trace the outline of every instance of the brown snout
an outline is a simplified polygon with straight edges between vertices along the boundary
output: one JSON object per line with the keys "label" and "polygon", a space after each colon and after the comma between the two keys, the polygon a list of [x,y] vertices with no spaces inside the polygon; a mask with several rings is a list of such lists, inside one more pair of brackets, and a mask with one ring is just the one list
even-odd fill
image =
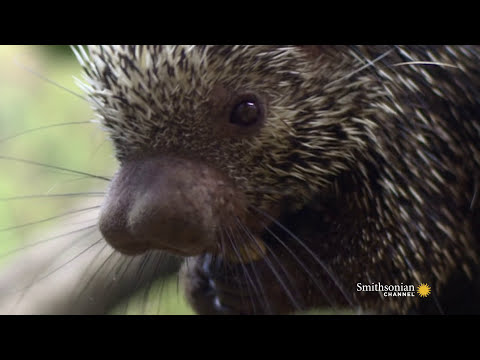
{"label": "brown snout", "polygon": [[136,254],[151,249],[163,249],[182,255],[196,255],[215,248],[219,228],[226,217],[233,217],[240,214],[242,208],[242,201],[228,181],[217,171],[195,161],[163,156],[153,156],[148,158],[126,161],[114,178],[102,208],[99,224],[100,230],[108,243],[121,252],[129,254]]}

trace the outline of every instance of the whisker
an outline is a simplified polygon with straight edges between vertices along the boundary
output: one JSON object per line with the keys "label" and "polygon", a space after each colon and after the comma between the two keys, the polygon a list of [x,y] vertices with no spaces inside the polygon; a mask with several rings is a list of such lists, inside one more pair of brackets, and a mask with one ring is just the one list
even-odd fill
{"label": "whisker", "polygon": [[[176,278],[176,295],[178,299],[179,296],[179,289],[180,275],[181,274],[177,273]],[[187,263],[188,261],[188,257],[185,261]]]}
{"label": "whisker", "polygon": [[[47,242],[65,237],[71,235],[91,229],[97,227],[96,223],[95,225],[88,226],[80,229],[75,230],[59,235],[54,236],[31,244],[26,245],[20,248],[15,249],[8,252],[0,255],[0,259],[8,256],[23,250],[34,247]],[[89,232],[92,233],[96,231],[96,228],[93,232]]]}
{"label": "whisker", "polygon": [[[162,278],[159,287],[159,300],[158,298],[156,309],[156,313],[157,315],[161,313],[161,305],[162,303],[160,299],[162,296],[164,292],[165,286],[165,284],[167,280],[166,278]],[[160,258],[159,260],[156,264],[160,263]]]}
{"label": "whisker", "polygon": [[40,127],[29,129],[10,136],[3,138],[0,139],[0,144],[4,143],[8,141],[19,137],[28,134],[38,131],[42,130],[51,129],[51,128],[64,126],[71,125],[77,125],[92,124],[92,122],[90,121],[79,121],[77,122],[66,122],[48,125]]}
{"label": "whisker", "polygon": [[73,257],[63,264],[59,266],[50,272],[46,275],[41,277],[40,278],[35,280],[35,282],[38,282],[50,276],[65,266],[69,264],[80,257],[82,255],[95,246],[101,243],[102,243],[103,238],[100,238],[92,244]]}
{"label": "whisker", "polygon": [[36,221],[10,227],[6,228],[0,229],[0,232],[5,232],[9,231],[16,230],[30,226],[36,225],[54,220],[71,215],[89,211],[92,210],[97,209],[101,207],[99,204],[98,206],[96,206],[80,209],[70,211],[54,216]]}
{"label": "whisker", "polygon": [[74,178],[70,179],[63,179],[60,181],[56,181],[49,189],[45,191],[45,195],[49,194],[55,189],[59,186],[63,186],[66,184],[71,183],[88,180],[95,180],[88,176],[75,176]]}
{"label": "whisker", "polygon": [[[144,256],[144,257],[141,262],[139,269],[137,270],[137,274],[138,280],[134,289],[135,292],[138,288],[141,281],[142,274],[145,270],[149,262],[152,255],[153,251],[148,251]],[[146,314],[146,305],[153,281],[149,281],[149,282],[144,288],[144,290],[141,302],[141,308],[142,314]]]}
{"label": "whisker", "polygon": [[0,201],[6,202],[9,201],[23,200],[34,199],[63,198],[70,197],[104,197],[106,193],[104,192],[82,192],[80,193],[74,193],[52,194],[38,194],[18,196],[5,198],[0,198]]}
{"label": "whisker", "polygon": [[[267,255],[263,259],[274,275],[276,277],[287,296],[294,306],[295,308],[300,309],[302,308],[295,298],[293,296],[288,287],[285,283],[280,275],[277,270],[269,259]],[[260,254],[262,251],[261,247],[258,243],[258,241],[255,237],[251,237],[253,244],[257,247]],[[287,274],[283,266],[279,264],[283,272]],[[272,255],[275,256],[271,249],[267,248]],[[289,282],[291,282],[291,278],[287,275]],[[275,257],[276,260],[278,264],[278,259]]]}
{"label": "whisker", "polygon": [[[275,253],[268,244],[264,242],[263,245],[268,251],[271,255],[273,259],[278,265],[285,275],[293,290],[294,290],[289,297],[293,299],[293,293],[296,292],[297,294],[301,294],[301,293],[298,289],[295,284],[295,280],[293,279],[292,279],[291,275],[283,265],[276,255]],[[301,310],[305,308],[305,306],[299,304],[303,303],[301,298],[297,300],[299,301],[293,302],[293,303],[295,307],[297,310]],[[254,237],[252,237],[252,239],[254,243],[261,252],[261,247],[259,243],[259,240]]]}
{"label": "whisker", "polygon": [[[252,292],[251,293],[252,289],[256,294],[257,292],[256,287],[251,278],[247,268],[246,267],[243,263],[242,257],[241,256],[235,245],[235,240],[233,240],[234,233],[233,232],[230,228],[228,228],[224,230],[230,233],[230,236],[227,235],[228,238],[232,249],[240,262],[240,266],[242,267],[245,277],[247,286],[246,291],[247,291],[247,295],[251,303],[252,307],[254,313],[256,313],[256,308],[255,303],[253,299]],[[223,230],[221,233],[223,234]]]}
{"label": "whisker", "polygon": [[[92,276],[90,278],[84,285],[81,290],[79,294],[83,294],[85,292],[96,277],[101,271],[106,264],[107,264],[114,254],[118,254],[117,251],[116,251],[112,249],[111,253],[109,254],[96,270]],[[109,244],[105,243],[103,248],[97,254],[91,262],[92,265],[94,261],[95,261],[108,245]],[[133,257],[130,261],[130,263],[133,259]]]}
{"label": "whisker", "polygon": [[[227,246],[225,238],[225,234],[223,233],[223,229],[220,229],[219,245],[220,249],[219,254],[212,254],[212,262],[214,266],[215,271],[219,271],[219,270],[224,273],[228,273],[226,272],[229,271],[226,261],[221,261],[222,257],[224,259],[226,258]],[[219,269],[219,265],[221,265],[221,269]]]}
{"label": "whisker", "polygon": [[271,234],[289,253],[302,268],[309,277],[314,283],[321,292],[328,302],[330,306],[335,307],[335,302],[330,298],[328,294],[325,290],[322,284],[319,283],[317,278],[314,275],[308,268],[301,259],[298,258],[298,257],[289,246],[276,235],[266,224],[262,223],[262,224],[269,234]]}
{"label": "whisker", "polygon": [[[108,243],[105,242],[103,246],[91,260],[88,265],[87,268],[92,268],[94,263],[105,249],[109,246]],[[114,249],[110,254],[109,256],[113,255],[111,254],[116,252],[114,251]],[[121,258],[120,256],[117,262],[120,262]],[[94,272],[97,273],[99,269],[98,268],[97,271]]]}
{"label": "whisker", "polygon": [[[40,268],[38,273],[27,286],[19,289],[15,290],[15,292],[22,292],[16,301],[15,307],[16,305],[17,307],[19,303],[20,304],[27,293],[39,280],[38,280],[42,270],[41,271]],[[95,232],[97,231],[95,230],[89,232],[85,234],[83,234],[78,237],[70,244],[69,244],[67,248],[68,248],[73,244],[77,243],[79,241],[84,239]],[[62,252],[60,252],[54,257],[56,258],[62,254]],[[44,279],[45,277],[41,278]],[[86,229],[81,229],[84,230]],[[53,258],[52,261],[54,260]]]}
{"label": "whisker", "polygon": [[[139,281],[148,261],[152,253],[152,251],[150,250],[142,256],[142,259],[139,268],[138,268],[135,276],[136,276]],[[137,281],[138,284],[140,282],[138,281]]]}
{"label": "whisker", "polygon": [[88,100],[83,96],[52,80],[32,69],[21,63],[20,62],[17,56],[14,60],[15,64],[24,70],[28,72],[38,78],[60,89],[65,91],[74,96],[83,100],[84,101],[88,102]]}
{"label": "whisker", "polygon": [[[224,257],[229,255],[231,256],[231,252],[228,250],[233,248],[234,244],[232,239],[233,235],[230,228],[224,228],[220,233],[222,243],[226,246],[222,248],[222,253]],[[229,267],[230,262],[225,262],[224,265],[228,267],[225,268],[225,270],[232,270],[230,266]],[[237,258],[238,262],[236,263],[241,263],[242,259],[240,255],[239,254]],[[235,276],[239,277],[239,275],[237,271]],[[235,266],[233,266],[234,270],[236,271]],[[224,240],[228,239],[228,243]],[[213,255],[209,255],[209,256],[213,258]],[[237,256],[237,254],[235,251],[235,255]],[[227,245],[230,244],[230,246]]]}
{"label": "whisker", "polygon": [[[154,275],[158,274],[158,270],[159,270],[161,265],[166,261],[164,252],[156,252],[157,256],[155,257],[154,258],[155,264],[153,272]],[[159,295],[156,308],[157,314],[160,314],[161,308],[161,303],[160,298],[163,293],[164,286],[166,281],[166,278],[162,278],[161,281],[159,288]]]}
{"label": "whisker", "polygon": [[[254,264],[250,262],[247,264],[251,267],[254,277],[255,275],[257,285],[260,289],[260,293],[263,299],[266,310],[267,308],[267,313],[272,313],[271,307],[262,282],[260,279],[258,272],[257,272]],[[247,227],[242,223],[238,217],[235,217],[236,220],[238,225],[249,238],[253,237],[253,236]]]}
{"label": "whisker", "polygon": [[78,225],[83,224],[90,223],[94,222],[96,226],[97,224],[98,226],[98,217],[94,217],[94,218],[87,219],[73,222],[69,223],[69,225]]}
{"label": "whisker", "polygon": [[[105,290],[109,290],[116,281],[117,283],[118,271],[119,273],[121,267],[127,262],[128,258],[129,257],[121,256],[123,255],[119,252],[118,252],[113,249],[110,250],[112,250],[110,255],[108,256],[110,257],[114,254],[118,255],[118,258],[109,271],[105,274],[105,278],[109,277],[111,272],[113,272],[112,277],[112,281],[111,281],[106,285]],[[108,242],[107,244],[106,242],[104,248],[108,246]]]}
{"label": "whisker", "polygon": [[43,167],[51,169],[59,170],[74,174],[82,175],[87,176],[91,178],[95,178],[107,181],[111,181],[111,178],[110,178],[103,176],[96,175],[81,171],[79,171],[58,166],[46,164],[44,163],[18,158],[8,156],[0,155],[0,160],[10,161],[14,161],[23,163],[36,166]]}
{"label": "whisker", "polygon": [[331,271],[325,263],[320,259],[318,257],[310,248],[293,233],[274,218],[260,209],[253,206],[250,207],[267,218],[279,227],[289,235],[301,245],[312,257],[322,268],[333,281],[342,294],[349,304],[349,305],[353,307],[354,303],[349,295],[345,290],[343,286],[342,286],[337,278]]}

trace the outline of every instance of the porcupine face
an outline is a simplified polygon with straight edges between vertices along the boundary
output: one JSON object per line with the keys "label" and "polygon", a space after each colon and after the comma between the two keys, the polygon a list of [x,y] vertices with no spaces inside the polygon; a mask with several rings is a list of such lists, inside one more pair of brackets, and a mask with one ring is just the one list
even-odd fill
{"label": "porcupine face", "polygon": [[[199,313],[282,313],[324,305],[363,305],[375,307],[378,299],[357,299],[351,289],[358,280],[369,283],[369,269],[376,268],[383,277],[393,273],[405,281],[412,279],[414,274],[386,253],[386,235],[394,243],[394,236],[389,233],[379,236],[384,221],[393,226],[395,215],[383,214],[383,205],[371,194],[389,183],[376,182],[385,160],[378,160],[377,135],[382,123],[392,124],[396,109],[384,99],[393,100],[391,90],[379,78],[384,75],[364,70],[373,59],[390,54],[383,48],[350,49],[341,47],[254,46],[91,46],[89,55],[79,55],[87,74],[85,87],[93,106],[114,143],[121,166],[112,183],[102,211],[100,228],[107,242],[122,252],[134,254],[150,249],[160,249],[189,257],[183,272],[188,298]],[[377,252],[372,256],[369,250],[373,246]]]}

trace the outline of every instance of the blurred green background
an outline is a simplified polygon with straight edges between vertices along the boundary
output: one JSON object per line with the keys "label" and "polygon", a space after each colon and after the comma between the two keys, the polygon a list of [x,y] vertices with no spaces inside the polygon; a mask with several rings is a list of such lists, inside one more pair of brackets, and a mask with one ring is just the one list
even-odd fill
{"label": "blurred green background", "polygon": [[[19,46],[1,45],[0,50],[0,155],[36,161],[109,177],[114,173],[116,165],[110,144],[97,124],[73,124],[62,126],[55,126],[32,132],[20,134],[30,129],[65,123],[84,122],[94,118],[87,102],[31,73],[27,68],[55,83],[79,93],[73,77],[81,78],[81,70],[68,46]],[[1,230],[36,221],[76,209],[83,200],[78,198],[50,198],[14,200],[6,201],[6,198],[36,194],[68,193],[90,191],[105,191],[106,182],[78,177],[80,176],[15,161],[0,160],[0,266],[5,262],[5,254],[21,246],[41,232],[44,233],[57,226],[55,222],[47,222],[8,231]],[[166,284],[161,296],[162,307],[160,313],[188,314],[193,313],[176,289],[176,278]],[[120,306],[111,312],[133,314],[141,312],[143,295],[138,295],[129,300],[127,305]],[[157,308],[150,310],[146,309],[150,313],[158,313]],[[151,291],[152,296],[158,297],[158,291]],[[99,197],[95,203],[101,203]],[[13,138],[17,133],[22,135]]]}

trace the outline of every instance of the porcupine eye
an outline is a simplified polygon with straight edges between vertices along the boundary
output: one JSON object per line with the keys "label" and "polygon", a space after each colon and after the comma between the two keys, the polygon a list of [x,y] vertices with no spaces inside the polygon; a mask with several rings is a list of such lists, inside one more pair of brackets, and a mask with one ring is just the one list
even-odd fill
{"label": "porcupine eye", "polygon": [[243,101],[239,103],[234,107],[230,117],[230,122],[237,125],[242,126],[249,126],[253,125],[257,123],[261,120],[262,116],[262,111],[260,105],[254,101],[249,100]]}

